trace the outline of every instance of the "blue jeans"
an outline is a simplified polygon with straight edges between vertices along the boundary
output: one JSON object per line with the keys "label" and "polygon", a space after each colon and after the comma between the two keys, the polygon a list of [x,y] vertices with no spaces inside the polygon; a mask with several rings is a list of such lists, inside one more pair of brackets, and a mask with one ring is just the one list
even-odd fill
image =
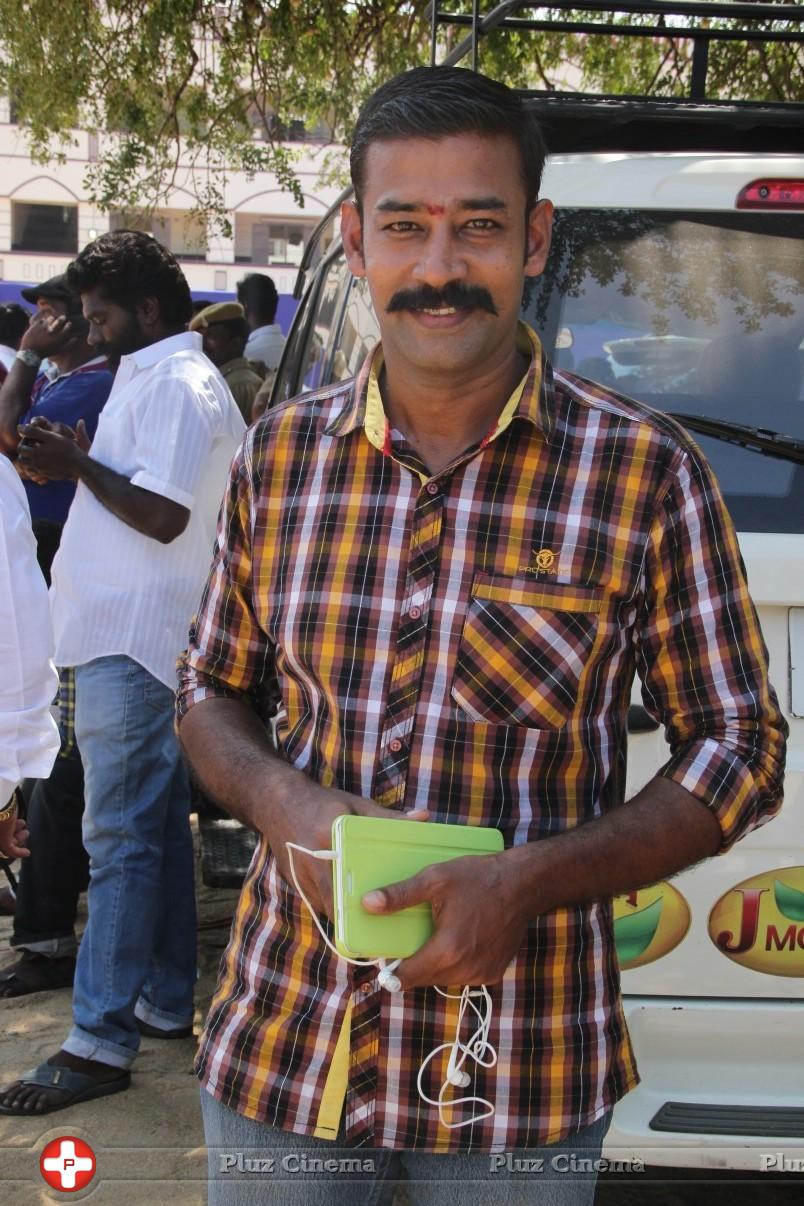
{"label": "blue jeans", "polygon": [[101,657],[76,668],[75,730],[85,769],[84,845],[90,858],[87,925],[79,948],[73,995],[73,1027],[63,1048],[76,1055],[127,1069],[140,1046],[137,1017],[164,1030],[191,1025],[196,971],[196,931],[193,848],[189,820],[189,784],[174,732],[174,693],[128,656]]}
{"label": "blue jeans", "polygon": [[[201,1089],[201,1104],[208,1154],[208,1206],[261,1206],[269,1201],[293,1206],[394,1206],[396,1189],[405,1189],[398,1199],[416,1206],[515,1206],[531,1203],[540,1206],[593,1206],[597,1173],[577,1171],[578,1161],[597,1161],[612,1112],[557,1144],[542,1148],[514,1149],[496,1156],[488,1153],[440,1155],[417,1151],[393,1151],[368,1147],[348,1148],[341,1142],[296,1135],[241,1116]],[[336,1160],[339,1167],[317,1170],[314,1162]]]}

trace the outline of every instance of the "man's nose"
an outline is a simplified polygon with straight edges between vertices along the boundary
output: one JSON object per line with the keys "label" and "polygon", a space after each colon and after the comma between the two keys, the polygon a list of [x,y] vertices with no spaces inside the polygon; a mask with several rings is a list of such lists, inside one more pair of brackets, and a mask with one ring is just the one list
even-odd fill
{"label": "man's nose", "polygon": [[467,264],[461,246],[451,230],[445,225],[431,230],[423,246],[413,273],[416,280],[438,288],[453,280],[460,280],[467,276]]}
{"label": "man's nose", "polygon": [[102,342],[102,338],[101,333],[98,327],[92,324],[90,324],[86,337],[87,341],[90,346],[94,346]]}

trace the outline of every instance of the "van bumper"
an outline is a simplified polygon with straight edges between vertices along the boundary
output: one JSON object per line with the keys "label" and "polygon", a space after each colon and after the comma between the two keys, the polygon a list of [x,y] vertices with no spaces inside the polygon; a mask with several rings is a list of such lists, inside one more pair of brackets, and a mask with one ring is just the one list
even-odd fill
{"label": "van bumper", "polygon": [[804,1190],[804,1077],[800,1055],[804,1047],[804,1009],[800,1000],[751,1000],[625,996],[625,1011],[642,1083],[617,1104],[602,1153],[610,1159],[640,1161],[647,1165],[801,1173]]}

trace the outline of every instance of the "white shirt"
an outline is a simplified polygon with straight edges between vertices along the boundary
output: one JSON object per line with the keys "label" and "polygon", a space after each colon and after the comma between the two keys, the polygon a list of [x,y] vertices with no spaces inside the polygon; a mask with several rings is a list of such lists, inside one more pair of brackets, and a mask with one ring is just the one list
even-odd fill
{"label": "white shirt", "polygon": [[254,329],[249,336],[243,353],[246,359],[262,361],[271,370],[275,370],[278,366],[284,346],[285,338],[279,325],[275,323]]}
{"label": "white shirt", "polygon": [[45,778],[49,774],[60,745],[58,728],[49,708],[58,688],[58,678],[52,661],[53,643],[45,581],[36,559],[36,548],[25,491],[16,472],[7,458],[0,454],[0,668],[0,809],[4,808],[15,787],[25,777]]}
{"label": "white shirt", "polygon": [[175,660],[187,643],[189,626],[209,570],[217,516],[232,456],[245,430],[245,423],[222,377],[203,353],[201,335],[184,331],[122,358],[109,398],[101,414],[90,456],[129,478],[132,483],[190,509],[190,519],[183,533],[167,545],[136,531],[105,508],[83,482],[79,482],[52,568],[51,603],[58,665],[75,666],[103,656],[122,654],[134,660],[167,686],[175,687]]}
{"label": "white shirt", "polygon": [[0,344],[0,363],[9,373],[13,365],[16,357],[16,350],[7,345]]}

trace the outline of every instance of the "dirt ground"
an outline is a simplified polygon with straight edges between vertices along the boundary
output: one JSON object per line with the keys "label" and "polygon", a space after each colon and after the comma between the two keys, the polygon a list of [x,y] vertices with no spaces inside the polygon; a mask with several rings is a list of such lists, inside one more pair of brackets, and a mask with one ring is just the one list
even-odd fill
{"label": "dirt ground", "polygon": [[[165,1042],[145,1038],[134,1070],[132,1087],[124,1093],[84,1104],[38,1119],[0,1117],[0,1202],[5,1206],[29,1206],[91,1197],[94,1206],[154,1206],[168,1201],[172,1206],[204,1206],[206,1165],[196,1079],[192,1074],[195,1040]],[[690,1170],[648,1169],[637,1184],[613,1176],[600,1182],[595,1206],[782,1206],[804,1203],[804,1177],[748,1179],[736,1175],[715,1179]],[[57,1050],[71,1023],[70,991],[62,990],[0,1002],[0,1083],[6,1083]],[[199,977],[195,1031],[199,1032],[213,988],[237,893],[205,887],[199,883]],[[97,1174],[86,1190],[68,1194],[49,1190],[39,1171],[39,1157],[47,1142],[65,1136],[76,1136],[92,1146],[97,1160]],[[11,920],[0,916],[0,965],[12,961],[7,946]]]}

